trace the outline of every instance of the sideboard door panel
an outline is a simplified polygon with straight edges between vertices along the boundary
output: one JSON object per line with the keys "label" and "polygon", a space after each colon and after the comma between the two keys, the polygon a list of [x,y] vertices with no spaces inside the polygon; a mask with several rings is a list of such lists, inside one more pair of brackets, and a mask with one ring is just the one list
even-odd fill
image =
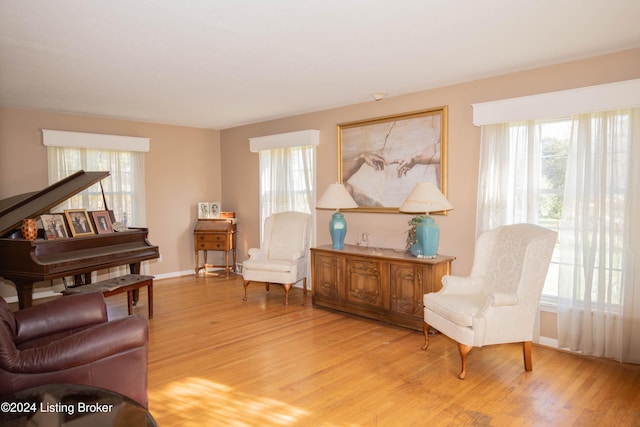
{"label": "sideboard door panel", "polygon": [[347,300],[351,302],[379,307],[382,307],[382,301],[380,277],[380,267],[379,262],[364,260],[353,258],[347,258],[346,262],[347,276],[346,290],[347,292]]}
{"label": "sideboard door panel", "polygon": [[315,270],[313,278],[314,292],[319,296],[337,300],[339,297],[338,272],[338,259],[333,256],[328,256],[319,254],[315,254],[314,259]]}
{"label": "sideboard door panel", "polygon": [[395,313],[414,315],[420,315],[422,312],[422,297],[424,293],[422,290],[423,274],[421,266],[397,264],[390,264],[390,271],[391,311]]}

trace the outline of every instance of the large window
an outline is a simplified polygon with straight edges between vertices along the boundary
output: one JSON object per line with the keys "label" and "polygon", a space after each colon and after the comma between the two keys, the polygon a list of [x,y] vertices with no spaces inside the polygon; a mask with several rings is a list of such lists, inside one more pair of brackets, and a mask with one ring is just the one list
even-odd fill
{"label": "large window", "polygon": [[110,176],[95,185],[66,201],[55,209],[83,208],[90,211],[105,210],[112,210],[116,220],[125,222],[128,226],[146,226],[144,167],[144,153],[149,151],[149,138],[50,130],[43,129],[43,143],[47,147],[49,183],[53,184],[80,170],[109,172]]}
{"label": "large window", "polygon": [[56,182],[80,170],[95,171],[109,171],[110,175],[100,183],[94,185],[64,202],[56,210],[76,208],[84,208],[90,211],[103,210],[107,209],[112,210],[117,221],[121,221],[131,226],[145,226],[144,172],[143,153],[139,152],[58,147],[48,147],[49,165],[49,178],[50,184]]}

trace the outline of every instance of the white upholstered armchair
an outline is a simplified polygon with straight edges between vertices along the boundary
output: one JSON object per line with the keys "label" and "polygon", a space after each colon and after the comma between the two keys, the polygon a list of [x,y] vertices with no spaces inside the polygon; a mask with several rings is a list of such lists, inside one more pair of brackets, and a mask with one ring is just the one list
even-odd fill
{"label": "white upholstered armchair", "polygon": [[289,291],[292,285],[302,280],[304,293],[307,293],[306,279],[309,256],[309,244],[311,228],[311,215],[299,212],[284,212],[271,215],[265,221],[263,233],[263,240],[260,248],[249,248],[249,259],[243,263],[244,293],[243,301],[247,301],[247,287],[251,281],[265,282],[267,293],[271,283],[283,284],[285,291],[285,305],[288,305]]}
{"label": "white upholstered armchair", "polygon": [[467,355],[473,347],[495,344],[522,342],[525,371],[532,371],[531,346],[539,301],[556,239],[557,233],[538,226],[529,224],[517,224],[500,227],[482,234],[477,241],[472,269],[469,277],[447,276],[442,278],[443,288],[438,292],[424,295],[424,328],[425,342],[423,350],[429,346],[429,325],[458,342],[462,367],[458,378],[465,379]]}

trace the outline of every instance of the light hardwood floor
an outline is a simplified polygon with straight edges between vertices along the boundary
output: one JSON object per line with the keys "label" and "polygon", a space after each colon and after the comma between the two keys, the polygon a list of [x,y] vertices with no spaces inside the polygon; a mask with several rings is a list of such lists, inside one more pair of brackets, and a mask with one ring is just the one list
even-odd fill
{"label": "light hardwood floor", "polygon": [[[539,346],[533,346],[533,371],[528,373],[523,370],[521,344],[476,348],[469,355],[467,379],[458,380],[459,360],[456,343],[441,335],[433,336],[428,351],[422,351],[423,336],[420,332],[394,327],[377,322],[312,307],[310,293],[306,296],[297,288],[291,289],[290,306],[283,306],[284,294],[281,286],[272,286],[269,295],[261,284],[251,284],[248,302],[243,302],[242,277],[233,275],[228,279],[222,276],[205,278],[193,276],[155,281],[154,289],[154,319],[150,320],[149,377],[150,410],[160,426],[422,426],[445,425],[494,426],[563,426],[640,425],[640,366],[575,355]],[[108,299],[110,316],[126,316],[126,297],[118,295]],[[135,311],[146,316],[146,293],[141,291],[141,300]]]}

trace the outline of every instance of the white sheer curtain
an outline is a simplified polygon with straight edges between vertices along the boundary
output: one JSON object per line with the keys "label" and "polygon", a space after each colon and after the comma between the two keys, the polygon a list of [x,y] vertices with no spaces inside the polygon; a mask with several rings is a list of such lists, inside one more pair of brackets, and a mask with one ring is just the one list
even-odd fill
{"label": "white sheer curtain", "polygon": [[259,151],[260,179],[261,211],[261,224],[270,214],[286,211],[299,211],[314,214],[312,207],[315,200],[315,146],[299,146],[264,150]]}
{"label": "white sheer curtain", "polygon": [[505,224],[526,223],[537,223],[538,210],[537,205],[538,186],[540,170],[540,161],[538,137],[538,127],[534,121],[524,121],[486,126],[481,127],[481,143],[476,228],[477,235]]}
{"label": "white sheer curtain", "polygon": [[559,238],[560,242],[560,264],[558,310],[559,346],[590,355],[612,358],[625,362],[640,363],[640,268],[638,264],[640,252],[640,184],[640,109],[578,115],[573,118],[572,131],[565,183],[565,192]]}

